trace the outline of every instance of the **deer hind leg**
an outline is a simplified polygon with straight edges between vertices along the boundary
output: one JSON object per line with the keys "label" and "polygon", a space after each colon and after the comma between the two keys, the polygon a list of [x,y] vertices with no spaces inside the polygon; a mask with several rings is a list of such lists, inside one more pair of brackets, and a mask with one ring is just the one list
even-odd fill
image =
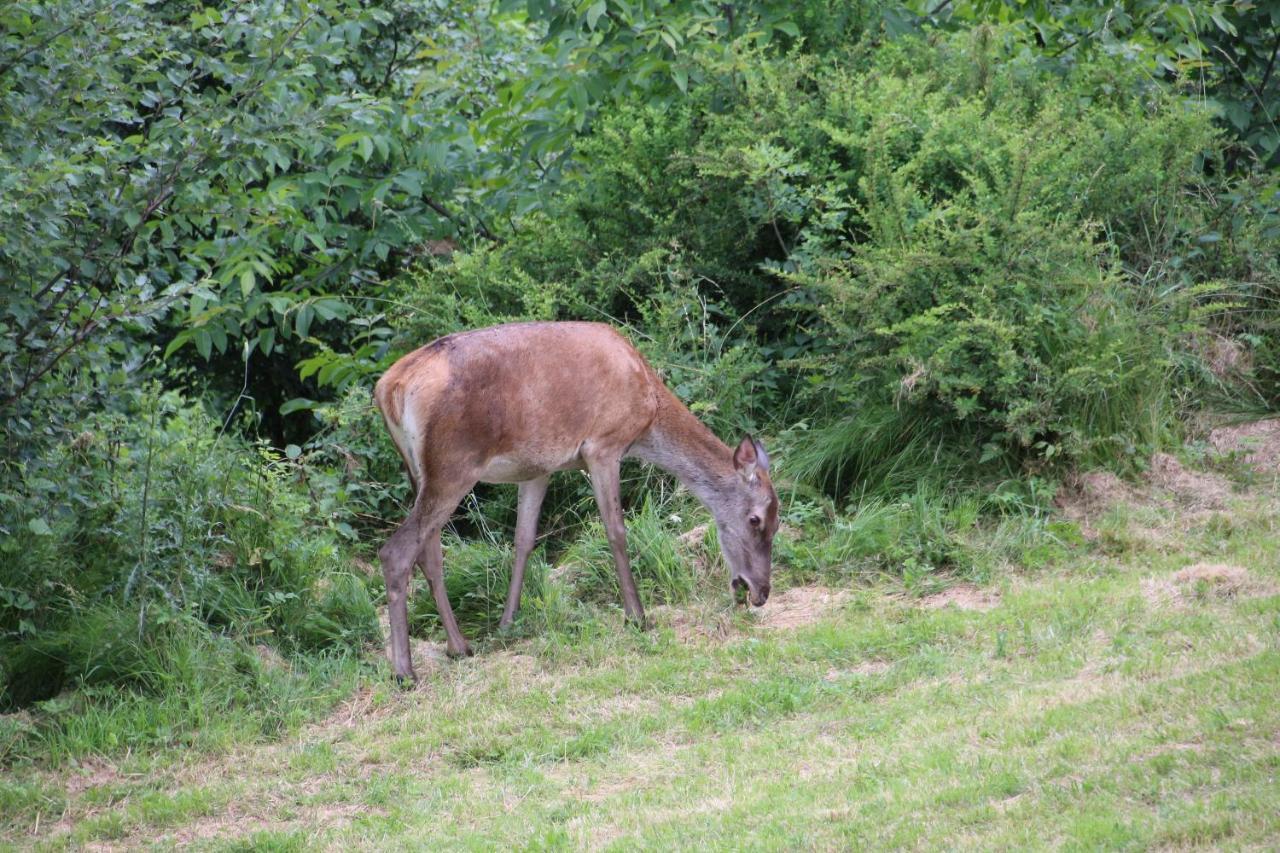
{"label": "deer hind leg", "polygon": [[461,500],[474,486],[473,480],[444,496],[436,495],[430,499],[431,510],[425,514],[422,523],[424,534],[420,540],[417,561],[423,572],[433,596],[438,614],[446,634],[446,651],[449,656],[455,658],[470,656],[472,652],[458,625],[449,601],[443,577],[443,555],[441,545],[441,529]]}
{"label": "deer hind leg", "polygon": [[421,547],[422,531],[420,508],[415,505],[408,518],[392,535],[379,551],[379,555],[386,586],[390,637],[389,654],[394,673],[400,680],[415,681],[416,677],[413,670],[409,647],[407,608],[407,594],[415,557]]}
{"label": "deer hind leg", "polygon": [[536,541],[537,527],[541,506],[549,484],[549,477],[544,477],[520,483],[518,489],[518,505],[515,538],[515,554],[509,589],[499,627],[505,629],[510,627],[518,609],[527,561]]}
{"label": "deer hind leg", "polygon": [[626,546],[626,534],[620,498],[620,457],[606,459],[586,460],[596,499],[613,555],[627,621],[639,627],[645,627],[645,619],[642,606],[631,571]]}
{"label": "deer hind leg", "polygon": [[433,596],[437,610],[446,634],[446,654],[452,658],[470,657],[473,653],[458,625],[449,601],[443,577],[443,556],[441,544],[441,527],[435,525],[427,533],[419,558],[419,564],[422,568]]}

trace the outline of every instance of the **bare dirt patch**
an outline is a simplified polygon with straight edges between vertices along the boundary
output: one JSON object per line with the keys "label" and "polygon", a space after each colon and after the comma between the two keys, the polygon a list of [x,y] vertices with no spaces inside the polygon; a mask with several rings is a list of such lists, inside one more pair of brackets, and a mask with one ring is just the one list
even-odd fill
{"label": "bare dirt patch", "polygon": [[960,584],[920,599],[919,606],[926,609],[939,609],[950,605],[962,610],[979,611],[988,611],[998,606],[1000,599],[997,593],[980,589],[972,584]]}
{"label": "bare dirt patch", "polygon": [[1278,593],[1276,585],[1266,580],[1255,577],[1246,569],[1238,565],[1210,563],[1197,563],[1181,570],[1172,575],[1147,578],[1142,583],[1142,593],[1151,605],[1182,607],[1197,601],[1263,597]]}
{"label": "bare dirt patch", "polygon": [[771,598],[765,606],[755,611],[758,626],[776,630],[790,630],[815,623],[844,604],[849,596],[848,592],[819,586],[805,586],[788,589]]}
{"label": "bare dirt patch", "polygon": [[[762,608],[750,608],[755,627],[775,631],[794,630],[817,622],[835,611],[848,601],[850,592],[821,586],[802,586],[788,589],[774,594]],[[706,606],[687,608],[660,606],[649,609],[649,613],[659,625],[670,627],[682,642],[701,638],[722,641],[741,633],[735,622],[735,611],[724,607]]]}
{"label": "bare dirt patch", "polygon": [[1239,454],[1242,461],[1265,473],[1280,473],[1280,419],[1270,419],[1248,423],[1219,427],[1212,430],[1209,436],[1209,444],[1219,455]]}
{"label": "bare dirt patch", "polygon": [[829,669],[823,679],[828,682],[836,682],[851,677],[869,677],[883,674],[889,670],[891,666],[889,662],[881,660],[867,660],[849,667]]}
{"label": "bare dirt patch", "polygon": [[117,782],[121,775],[117,767],[106,763],[93,760],[81,761],[79,768],[66,776],[65,785],[66,794],[70,797],[75,797],[88,790],[105,786]]}

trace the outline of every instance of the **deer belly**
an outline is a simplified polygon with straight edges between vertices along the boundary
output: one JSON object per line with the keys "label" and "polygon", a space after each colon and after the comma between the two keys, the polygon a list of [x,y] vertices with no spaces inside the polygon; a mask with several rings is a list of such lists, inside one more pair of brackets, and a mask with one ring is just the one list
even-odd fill
{"label": "deer belly", "polygon": [[571,457],[560,454],[548,454],[544,456],[535,454],[501,455],[491,457],[480,472],[478,478],[481,482],[492,483],[517,483],[536,479],[558,470],[582,467],[581,457],[575,452]]}

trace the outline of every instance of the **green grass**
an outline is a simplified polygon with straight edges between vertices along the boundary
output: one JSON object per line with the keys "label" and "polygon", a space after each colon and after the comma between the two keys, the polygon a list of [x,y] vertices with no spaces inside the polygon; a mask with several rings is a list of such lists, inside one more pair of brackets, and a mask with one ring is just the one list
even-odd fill
{"label": "green grass", "polygon": [[[1270,847],[1280,839],[1280,535],[1273,498],[1243,496],[1226,514],[1189,517],[1174,508],[1113,510],[1091,543],[1060,521],[1046,520],[1035,534],[1009,524],[963,529],[968,510],[951,510],[947,521],[982,566],[990,610],[927,606],[929,593],[958,578],[939,572],[920,585],[838,567],[818,581],[847,587],[838,604],[791,628],[772,627],[769,609],[756,616],[730,609],[727,592],[702,589],[687,607],[655,609],[655,630],[624,630],[614,610],[583,608],[519,639],[482,638],[478,657],[459,663],[418,658],[421,686],[406,693],[366,669],[357,688],[322,722],[291,727],[275,742],[217,740],[189,750],[153,749],[9,770],[0,781],[1,843],[55,849],[104,842],[128,847],[193,842],[216,849],[444,848],[958,848]],[[1246,590],[1174,581],[1176,572],[1196,562],[1236,565],[1249,571]],[[892,517],[894,528],[920,511],[907,507],[834,533],[837,552]]]}

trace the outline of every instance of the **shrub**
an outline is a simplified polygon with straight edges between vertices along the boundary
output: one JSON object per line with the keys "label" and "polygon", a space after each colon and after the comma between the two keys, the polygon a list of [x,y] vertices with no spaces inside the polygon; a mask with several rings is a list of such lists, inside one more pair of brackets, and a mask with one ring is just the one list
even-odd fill
{"label": "shrub", "polygon": [[373,605],[363,578],[352,574],[333,532],[314,516],[310,496],[297,478],[298,467],[269,449],[249,446],[180,395],[153,387],[116,398],[113,409],[86,413],[71,430],[54,434],[39,451],[5,464],[0,524],[5,533],[0,562],[0,661],[4,661],[0,701],[7,710],[49,698],[67,688],[122,687],[151,694],[205,694],[216,683],[230,696],[254,684],[253,646],[265,643],[290,655],[356,648],[379,638]]}
{"label": "shrub", "polygon": [[[416,341],[475,322],[531,317],[620,320],[681,395],[723,435],[743,427],[790,425],[783,469],[837,493],[901,494],[918,479],[998,476],[1067,462],[1123,466],[1178,437],[1178,407],[1204,386],[1198,342],[1240,302],[1240,288],[1200,251],[1217,215],[1205,168],[1219,149],[1210,114],[1165,92],[1120,62],[1100,57],[1064,73],[1022,52],[1005,31],[983,27],[944,39],[899,39],[869,52],[857,45],[840,58],[805,55],[742,64],[734,83],[712,81],[675,109],[630,105],[600,116],[559,199],[512,240],[418,270],[405,282],[406,326]],[[547,284],[531,298],[531,282]]]}

